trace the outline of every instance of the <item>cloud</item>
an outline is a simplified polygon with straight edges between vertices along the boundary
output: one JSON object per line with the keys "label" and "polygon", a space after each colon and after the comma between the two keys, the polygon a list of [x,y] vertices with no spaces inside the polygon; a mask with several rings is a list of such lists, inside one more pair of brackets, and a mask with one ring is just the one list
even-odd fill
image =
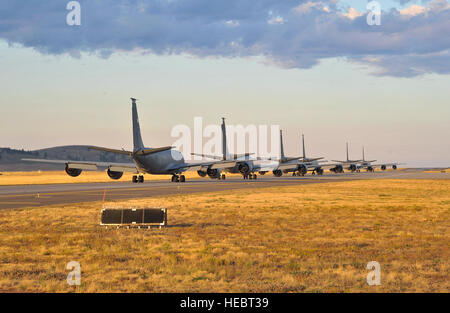
{"label": "cloud", "polygon": [[422,6],[416,5],[411,5],[411,6],[401,10],[399,10],[400,14],[405,15],[414,16],[425,13],[426,12],[426,8]]}
{"label": "cloud", "polygon": [[269,63],[288,68],[310,68],[327,58],[342,57],[352,62],[368,65],[374,75],[408,77],[432,73],[448,74],[450,59],[450,6],[446,0],[433,0],[423,4],[424,11],[414,6],[399,11],[395,9],[382,13],[381,26],[368,26],[366,20],[366,12],[349,11],[341,12],[335,0],[310,1],[294,0],[263,0],[253,1],[231,0],[89,0],[81,1],[81,26],[66,26],[66,2],[59,0],[46,0],[10,1],[0,0],[0,38],[12,44],[19,44],[47,54],[67,54],[79,58],[83,52],[94,53],[104,58],[118,51],[139,51],[158,54],[187,54],[199,57],[213,56],[230,57],[264,56]]}

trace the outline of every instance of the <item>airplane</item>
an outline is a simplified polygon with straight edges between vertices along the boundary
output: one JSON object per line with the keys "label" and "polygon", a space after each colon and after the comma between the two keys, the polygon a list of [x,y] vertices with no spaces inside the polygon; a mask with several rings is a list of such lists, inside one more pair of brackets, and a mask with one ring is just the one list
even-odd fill
{"label": "airplane", "polygon": [[362,148],[362,153],[363,159],[362,159],[360,164],[359,164],[361,168],[367,168],[365,169],[369,172],[374,172],[376,167],[380,167],[381,170],[386,170],[388,166],[392,166],[392,169],[396,170],[398,165],[403,164],[401,163],[386,163],[376,164],[371,164],[377,160],[371,160],[369,161],[365,160],[365,156],[364,145]]}
{"label": "airplane", "polygon": [[[222,156],[211,155],[195,153],[190,154],[212,159],[219,160],[223,162],[232,162],[229,164],[225,163],[221,168],[209,169],[204,168],[197,171],[198,175],[202,177],[208,176],[213,179],[226,179],[226,175],[221,171],[235,174],[238,173],[243,175],[243,179],[257,179],[257,171],[260,175],[264,175],[268,171],[274,168],[275,165],[271,165],[263,162],[258,162],[258,160],[250,160],[248,157],[254,153],[234,154],[230,154],[228,151],[225,118],[222,117],[221,131],[222,133]],[[239,158],[245,157],[244,161]]]}
{"label": "airplane", "polygon": [[367,168],[365,169],[369,172],[374,172],[375,168],[375,165],[372,165],[373,162],[376,162],[376,160],[365,160],[365,154],[364,145],[362,148],[362,159],[359,165],[360,165],[361,168]]}
{"label": "airplane", "polygon": [[292,176],[303,176],[309,171],[307,170],[312,170],[314,176],[317,171],[318,175],[323,175],[323,170],[318,162],[327,162],[325,161],[318,161],[323,159],[323,157],[313,158],[307,158],[306,155],[304,141],[304,137],[302,133],[303,156],[299,157],[285,157],[284,154],[282,131],[280,129],[280,148],[281,156],[278,168],[273,171],[274,176],[281,177],[283,173],[287,173],[292,172]]}
{"label": "airplane", "polygon": [[[344,161],[336,160],[331,160],[338,163],[335,168],[329,169],[333,172],[338,173],[343,173],[344,168],[350,170],[351,172],[360,171],[361,166],[360,168],[359,162],[363,161],[361,160],[351,160],[349,159],[348,146],[348,141],[346,144],[346,160]],[[344,167],[347,166],[346,168]]]}
{"label": "airplane", "polygon": [[182,173],[189,170],[194,170],[206,168],[210,171],[220,170],[220,168],[234,165],[234,162],[229,162],[220,161],[196,163],[186,163],[182,154],[172,146],[168,146],[156,148],[146,148],[143,143],[139,123],[136,103],[137,99],[131,97],[132,103],[133,151],[120,150],[94,146],[89,146],[90,149],[126,155],[130,157],[133,163],[119,163],[59,160],[35,159],[21,159],[25,161],[61,164],[65,164],[65,171],[69,176],[76,177],[80,175],[83,170],[98,170],[98,168],[106,168],[107,174],[111,179],[116,180],[120,179],[125,171],[137,174],[132,177],[132,183],[144,183],[144,178],[143,174],[172,175],[171,182],[185,182],[185,177]]}

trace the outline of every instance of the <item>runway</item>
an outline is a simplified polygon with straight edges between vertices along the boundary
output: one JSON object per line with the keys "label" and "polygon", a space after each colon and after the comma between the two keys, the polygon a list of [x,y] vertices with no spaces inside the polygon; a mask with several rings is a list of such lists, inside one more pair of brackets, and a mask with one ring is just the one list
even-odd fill
{"label": "runway", "polygon": [[185,194],[203,192],[210,192],[239,189],[262,188],[268,187],[306,184],[323,183],[364,179],[450,179],[450,175],[446,173],[424,173],[419,170],[405,170],[401,171],[393,171],[369,173],[363,172],[359,173],[327,174],[320,176],[313,176],[309,175],[302,177],[283,176],[278,178],[271,175],[259,176],[257,180],[244,180],[239,177],[230,177],[225,180],[212,180],[208,178],[195,179],[181,183],[174,183],[163,180],[151,180],[137,185],[130,182],[91,183],[26,185],[0,186],[0,209],[10,209],[28,207],[35,207],[51,205],[58,205],[88,202],[102,201],[105,194],[105,201],[147,197],[152,197],[177,194]]}

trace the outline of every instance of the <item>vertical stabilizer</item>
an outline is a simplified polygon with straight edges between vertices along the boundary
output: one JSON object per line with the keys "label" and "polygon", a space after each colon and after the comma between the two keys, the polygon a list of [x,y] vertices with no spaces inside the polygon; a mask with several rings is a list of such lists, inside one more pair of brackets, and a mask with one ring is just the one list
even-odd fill
{"label": "vertical stabilizer", "polygon": [[364,145],[362,148],[362,160],[365,161],[365,156]]}
{"label": "vertical stabilizer", "polygon": [[302,147],[303,155],[303,159],[306,159],[305,144],[304,139],[304,135],[302,132]]}
{"label": "vertical stabilizer", "polygon": [[132,102],[132,115],[133,135],[133,152],[143,149],[144,147],[142,139],[141,134],[138,117],[136,102],[136,98],[131,98]]}
{"label": "vertical stabilizer", "polygon": [[284,160],[285,159],[284,150],[283,139],[282,130],[280,130],[280,150],[281,160]]}
{"label": "vertical stabilizer", "polygon": [[222,126],[221,124],[222,132],[222,148],[223,160],[226,160],[228,153],[227,148],[227,144],[226,129],[225,118],[222,117]]}
{"label": "vertical stabilizer", "polygon": [[348,145],[348,142],[346,142],[346,160],[349,161]]}

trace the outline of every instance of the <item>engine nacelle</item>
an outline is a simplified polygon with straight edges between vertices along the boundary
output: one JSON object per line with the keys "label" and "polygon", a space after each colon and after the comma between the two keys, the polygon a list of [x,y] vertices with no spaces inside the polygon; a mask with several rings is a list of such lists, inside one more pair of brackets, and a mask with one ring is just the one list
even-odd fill
{"label": "engine nacelle", "polygon": [[70,176],[75,177],[79,176],[82,172],[82,170],[81,169],[69,168],[67,164],[64,171]]}
{"label": "engine nacelle", "polygon": [[197,172],[200,177],[206,177],[207,173],[207,171],[199,170]]}
{"label": "engine nacelle", "polygon": [[238,169],[240,173],[245,175],[249,174],[252,170],[253,168],[251,164],[247,163],[240,163],[238,167]]}
{"label": "engine nacelle", "polygon": [[211,178],[219,178],[221,173],[222,172],[218,169],[214,169],[208,168],[207,173],[207,175]]}
{"label": "engine nacelle", "polygon": [[382,165],[381,167],[381,171],[382,169],[383,171],[386,170],[386,165]]}
{"label": "engine nacelle", "polygon": [[367,169],[368,171],[373,172],[374,170],[375,169],[371,166],[368,166]]}
{"label": "engine nacelle", "polygon": [[273,175],[277,177],[281,177],[282,175],[283,174],[281,170],[278,169],[273,171]]}
{"label": "engine nacelle", "polygon": [[329,170],[332,172],[337,173],[343,173],[344,171],[343,166],[341,165],[337,165]]}
{"label": "engine nacelle", "polygon": [[397,165],[393,165],[392,167],[395,171],[397,169]]}
{"label": "engine nacelle", "polygon": [[314,170],[318,175],[323,175],[324,170],[320,167],[316,167]]}
{"label": "engine nacelle", "polygon": [[297,169],[298,171],[301,175],[305,175],[307,172],[307,167],[303,164],[299,164],[299,165]]}
{"label": "engine nacelle", "polygon": [[121,178],[123,174],[123,172],[112,171],[108,168],[107,172],[108,176],[112,179],[117,180]]}
{"label": "engine nacelle", "polygon": [[352,172],[357,170],[357,166],[355,164],[351,164],[349,167],[349,170],[353,171]]}

